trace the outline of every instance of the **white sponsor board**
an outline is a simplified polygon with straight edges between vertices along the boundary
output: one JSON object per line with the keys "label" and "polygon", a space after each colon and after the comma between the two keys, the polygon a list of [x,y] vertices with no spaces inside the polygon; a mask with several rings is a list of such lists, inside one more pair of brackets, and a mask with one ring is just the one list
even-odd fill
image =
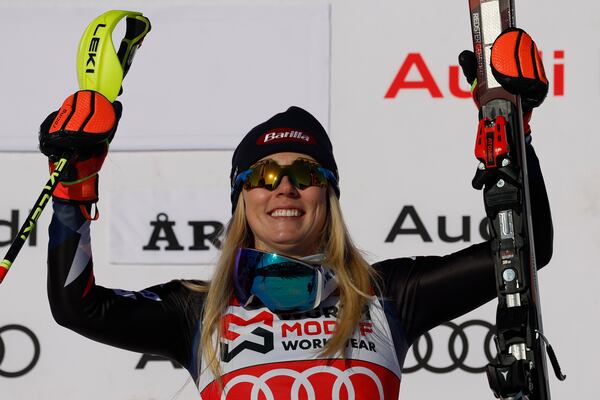
{"label": "white sponsor board", "polygon": [[[331,133],[341,176],[341,201],[353,238],[375,261],[391,257],[449,253],[481,240],[477,229],[484,214],[480,193],[469,188],[476,165],[473,155],[476,114],[470,99],[458,99],[455,94],[468,89],[455,65],[458,52],[471,46],[466,2],[438,2],[433,13],[430,2],[331,0]],[[532,33],[544,55],[545,66],[552,86],[545,104],[533,115],[534,144],[541,159],[551,201],[555,230],[555,248],[552,263],[539,274],[545,327],[568,378],[563,384],[550,377],[553,399],[600,399],[596,361],[600,356],[597,340],[600,270],[596,263],[600,222],[600,168],[596,160],[600,139],[592,119],[600,108],[600,65],[598,46],[600,3],[587,0],[574,9],[565,2],[549,5],[533,0],[518,3],[518,23]],[[231,151],[166,151],[162,152],[122,152],[110,155],[101,174],[101,219],[91,225],[97,284],[134,290],[179,277],[204,279],[211,275],[212,266],[191,264],[115,264],[118,217],[133,207],[131,223],[146,230],[136,246],[148,244],[152,220],[162,209],[155,208],[154,197],[167,207],[182,246],[193,246],[191,221],[220,220],[229,214],[228,174]],[[45,294],[46,234],[50,213],[43,214],[34,245],[27,244],[0,288],[0,327],[18,323],[32,330],[40,340],[40,359],[30,373],[14,378],[0,377],[0,397],[11,399],[171,399],[186,381],[188,375],[168,362],[152,361],[140,364],[141,355],[101,345],[60,327],[52,319]],[[448,348],[452,344],[460,357],[464,342],[450,342],[453,327],[442,326],[432,331],[432,353],[427,367],[455,368],[449,373],[429,372],[425,367],[403,375],[400,398],[413,400],[452,399],[493,399],[484,375],[465,372],[464,367],[481,367],[485,362],[485,326],[463,326],[469,345],[463,367],[456,367]],[[54,47],[56,59],[73,59],[73,50],[85,22],[106,7],[141,9],[152,17],[151,10],[165,8],[171,3],[156,1],[149,8],[141,2],[104,3],[56,2],[11,2],[27,9],[3,17],[1,49],[15,48],[8,40],[35,35],[43,41],[63,37],[72,41]],[[42,63],[54,78],[30,87],[31,58],[21,58],[20,70],[7,70],[18,60],[3,58],[0,68],[2,111],[7,107],[27,132],[35,132],[42,117],[76,86],[73,67]],[[0,244],[8,239],[15,209],[21,222],[45,181],[46,162],[35,154],[4,153],[0,202]],[[151,95],[141,80],[161,31],[155,26],[125,83],[126,114],[115,145],[145,121],[138,113]],[[0,333],[6,348],[0,371],[19,371],[26,367],[35,354],[33,345],[21,331],[13,330]],[[411,205],[431,240],[421,233],[401,234],[386,242],[396,220]],[[252,126],[289,105],[283,101],[242,118],[236,142]],[[231,98],[194,112],[202,119],[222,110],[243,112],[236,93]],[[475,320],[494,322],[495,304],[491,303],[453,322],[458,325]],[[12,103],[14,87],[34,89],[39,97],[29,109]],[[384,98],[405,62],[409,67],[402,81],[416,81],[421,88],[399,88],[392,97]],[[196,101],[194,93],[181,85],[169,86],[170,101]],[[463,217],[468,217],[469,241],[445,242],[439,232],[455,237],[463,234]],[[77,26],[52,24],[62,15],[86,15]],[[197,390],[190,384],[178,395],[177,400],[198,399]],[[28,19],[38,8],[55,17],[44,21]],[[211,259],[210,250],[186,251],[192,257]],[[249,7],[250,0],[227,1],[228,8]],[[405,367],[419,364],[410,350]],[[416,228],[414,218],[406,218],[403,228]],[[164,86],[172,75],[152,77]],[[427,341],[420,341],[420,355],[427,354]],[[34,134],[27,147],[35,148]]]}
{"label": "white sponsor board", "polygon": [[[330,30],[329,6],[325,3],[293,4],[234,5],[155,2],[151,5],[134,5],[150,19],[153,27],[136,56],[131,70],[123,84],[124,115],[120,124],[119,135],[113,143],[113,150],[150,150],[231,149],[236,145],[239,136],[261,121],[259,116],[272,114],[294,104],[310,110],[327,126],[329,120]],[[75,57],[79,39],[86,25],[110,5],[88,2],[72,7],[41,3],[33,7],[25,2],[0,4],[0,36],[6,39],[1,43],[5,62],[0,65],[3,93],[0,97],[0,118],[4,121],[0,134],[0,151],[35,151],[40,117],[59,105],[63,98],[76,89]],[[113,41],[117,47],[124,31],[124,19],[113,35]]]}
{"label": "white sponsor board", "polygon": [[106,194],[110,197],[110,263],[115,264],[145,264],[160,265],[187,264],[191,265],[214,264],[218,255],[216,239],[231,215],[230,191],[228,183],[229,159],[224,152],[212,152],[201,155],[194,152],[187,152],[177,156],[177,168],[171,168],[172,161],[158,153],[149,154],[137,153],[128,156],[126,160],[122,157],[115,157],[110,161],[124,179],[112,180],[115,189]]}

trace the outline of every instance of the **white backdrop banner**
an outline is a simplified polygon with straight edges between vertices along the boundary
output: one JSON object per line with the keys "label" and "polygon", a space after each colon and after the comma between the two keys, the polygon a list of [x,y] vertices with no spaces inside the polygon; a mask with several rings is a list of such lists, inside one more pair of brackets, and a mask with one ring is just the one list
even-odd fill
{"label": "white backdrop banner", "polygon": [[[152,265],[201,264],[214,264],[218,255],[219,239],[223,227],[231,215],[228,180],[229,160],[222,152],[211,152],[200,156],[196,153],[187,152],[178,157],[176,169],[170,168],[172,161],[156,154],[136,153],[127,157],[130,171],[137,171],[127,179],[114,180],[115,189],[105,195],[110,198],[110,263],[115,264],[148,264]],[[114,166],[120,168],[121,160],[114,160]]]}
{"label": "white backdrop banner", "polygon": [[[284,106],[296,105],[311,110],[326,127],[329,119],[330,34],[330,17],[328,4],[201,5],[169,5],[156,3],[141,10],[151,21],[153,29],[146,38],[123,85],[124,116],[120,125],[118,138],[113,142],[113,150],[184,149],[230,149],[235,146],[240,135],[259,122],[257,116],[274,113]],[[0,98],[0,118],[5,122],[0,130],[0,150],[36,151],[37,124],[23,124],[27,110],[36,110],[41,115],[58,106],[71,89],[76,91],[75,56],[79,39],[88,23],[105,10],[87,6],[49,8],[47,4],[30,9],[24,1],[7,5],[0,4],[0,34],[3,54],[11,56],[0,63],[0,75],[13,78],[3,80],[3,94]],[[122,36],[118,30],[112,35],[116,47]],[[141,97],[144,101],[127,101],[133,97]],[[46,96],[37,96],[38,90],[43,90]],[[123,19],[119,27],[122,32],[125,23]],[[12,36],[19,40],[5,40]],[[25,111],[21,104],[29,104]]]}

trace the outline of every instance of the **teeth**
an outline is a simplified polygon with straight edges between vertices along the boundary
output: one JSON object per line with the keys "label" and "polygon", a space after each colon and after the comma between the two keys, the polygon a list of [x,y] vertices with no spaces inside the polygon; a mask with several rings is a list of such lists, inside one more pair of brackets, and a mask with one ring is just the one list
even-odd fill
{"label": "teeth", "polygon": [[300,211],[296,209],[275,209],[271,214],[271,216],[276,217],[295,217],[300,216]]}

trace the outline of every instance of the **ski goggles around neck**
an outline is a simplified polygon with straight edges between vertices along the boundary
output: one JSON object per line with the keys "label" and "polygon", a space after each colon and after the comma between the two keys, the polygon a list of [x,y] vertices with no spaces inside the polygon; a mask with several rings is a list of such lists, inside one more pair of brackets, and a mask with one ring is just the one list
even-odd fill
{"label": "ski goggles around neck", "polygon": [[299,158],[289,165],[281,165],[274,160],[268,159],[257,162],[248,169],[238,174],[233,185],[233,190],[237,189],[241,184],[247,190],[255,188],[264,188],[271,191],[277,188],[281,182],[284,176],[287,176],[291,183],[297,188],[302,190],[310,186],[325,186],[330,182],[336,185],[337,180],[333,172],[323,167],[314,161],[304,158]]}
{"label": "ski goggles around neck", "polygon": [[249,305],[256,296],[268,309],[275,313],[304,312],[315,308],[321,303],[324,276],[323,269],[319,266],[311,265],[296,259],[276,254],[248,248],[240,248],[237,252],[234,269],[234,289],[236,297],[243,306]]}

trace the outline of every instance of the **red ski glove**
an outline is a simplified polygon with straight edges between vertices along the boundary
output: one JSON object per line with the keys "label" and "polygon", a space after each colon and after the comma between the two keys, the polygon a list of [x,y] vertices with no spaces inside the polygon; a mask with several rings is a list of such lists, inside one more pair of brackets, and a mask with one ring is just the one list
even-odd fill
{"label": "red ski glove", "polygon": [[98,201],[98,173],[106,157],[109,144],[115,133],[121,113],[121,105],[118,101],[113,104],[100,93],[92,91],[78,91],[65,100],[60,110],[54,112],[47,117],[40,127],[39,140],[41,152],[49,157],[50,171],[54,171],[54,163],[65,154],[71,159],[70,167],[66,170],[53,195],[56,198],[83,205],[90,205]]}
{"label": "red ski glove", "polygon": [[[531,132],[529,125],[533,108],[539,106],[544,100],[547,94],[549,85],[544,70],[543,64],[535,43],[525,31],[515,28],[511,28],[502,33],[493,44],[491,54],[491,68],[495,78],[508,92],[521,96],[524,126],[524,130],[527,135]],[[476,78],[477,68],[477,59],[472,51],[463,51],[459,56],[459,63],[467,80],[471,84],[475,83],[472,88],[473,97],[478,107],[480,106],[477,94]]]}
{"label": "red ski glove", "polygon": [[537,47],[530,36],[523,29],[511,28],[502,33],[493,44],[491,54],[491,66],[492,72],[497,81],[510,93],[521,96],[523,111],[531,111],[534,107],[538,107],[544,100],[548,92],[549,85],[545,73],[542,61]]}

